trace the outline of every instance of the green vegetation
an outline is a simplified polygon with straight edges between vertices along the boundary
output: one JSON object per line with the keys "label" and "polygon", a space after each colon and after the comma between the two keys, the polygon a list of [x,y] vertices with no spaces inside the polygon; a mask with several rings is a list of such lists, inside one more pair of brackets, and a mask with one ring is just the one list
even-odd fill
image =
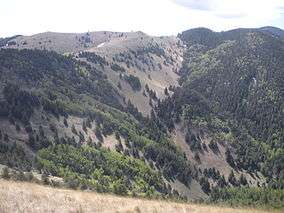
{"label": "green vegetation", "polygon": [[116,152],[113,152],[102,149],[98,149],[86,146],[77,148],[69,145],[56,145],[39,151],[37,157],[38,168],[47,173],[57,176],[64,177],[64,180],[75,187],[86,187],[101,192],[111,192],[119,194],[127,194],[131,193],[138,194],[144,194],[149,196],[153,196],[159,192],[162,193],[164,189],[163,181],[159,175],[145,164],[143,161],[122,155]]}
{"label": "green vegetation", "polygon": [[106,59],[94,53],[88,52],[81,52],[79,55],[79,57],[86,58],[87,60],[88,61],[96,64],[100,64],[103,68],[105,66],[103,65],[108,65],[108,62],[105,60]]}
{"label": "green vegetation", "polygon": [[[208,146],[217,156],[219,153],[218,145],[227,147],[226,160],[235,170],[245,170],[250,173],[261,171],[268,178],[268,182],[277,182],[278,186],[282,184],[277,181],[283,179],[283,125],[284,118],[283,109],[283,78],[284,44],[281,40],[259,32],[242,31],[234,33],[232,32],[216,33],[206,29],[195,29],[179,35],[181,39],[190,46],[187,50],[181,71],[180,88],[176,88],[172,96],[159,103],[156,111],[157,115],[171,131],[176,123],[180,123],[185,130],[186,140],[192,151],[197,152],[208,151],[200,139],[204,134],[211,139]],[[239,185],[237,181],[232,177],[230,181],[232,185]]]}
{"label": "green vegetation", "polygon": [[[189,91],[194,94],[197,100],[203,101],[209,110],[195,113],[201,116],[208,115],[213,113],[218,115],[219,119],[221,116],[234,120],[236,126],[242,133],[243,129],[247,129],[249,134],[256,140],[262,141],[274,148],[283,148],[283,136],[281,129],[283,126],[283,113],[281,109],[281,105],[284,97],[282,92],[283,78],[281,77],[283,69],[283,60],[284,56],[283,52],[284,42],[257,32],[249,34],[245,34],[241,37],[229,42],[223,40],[220,45],[206,51],[197,58],[187,57],[183,70],[185,73],[183,88],[185,92]],[[267,73],[271,74],[269,80],[264,77]],[[278,63],[271,63],[272,57]],[[197,110],[202,109],[199,103]],[[191,97],[191,105],[195,104]],[[254,50],[250,47],[255,45]],[[206,90],[203,88],[206,84]],[[252,50],[255,53],[251,54]],[[262,112],[267,110],[267,113]],[[230,61],[229,65],[226,64]]]}
{"label": "green vegetation", "polygon": [[130,74],[131,75],[124,75],[125,82],[126,80],[130,86],[131,86],[134,91],[140,91],[141,89],[141,83],[138,77],[134,76]]}
{"label": "green vegetation", "polygon": [[0,116],[2,115],[3,116],[8,115],[8,117],[20,120],[24,123],[28,123],[29,120],[33,112],[33,107],[38,107],[40,103],[39,98],[35,95],[29,92],[22,90],[20,90],[19,86],[13,85],[14,84],[9,84],[4,87],[3,91],[4,97],[6,101],[4,102],[0,102]]}
{"label": "green vegetation", "polygon": [[111,69],[117,72],[124,72],[122,73],[126,72],[124,68],[119,65],[115,63],[113,64],[111,64]]}
{"label": "green vegetation", "polygon": [[11,41],[11,40],[16,38],[20,36],[18,35],[16,35],[11,37],[5,38],[0,38],[0,47],[2,47],[8,45],[16,45],[16,42],[15,41]]}
{"label": "green vegetation", "polygon": [[245,187],[241,187],[239,188],[232,188],[216,189],[218,188],[213,189],[210,195],[210,201],[216,203],[221,203],[228,204],[234,206],[250,206],[270,208],[284,209],[284,190],[279,189],[263,188],[258,188],[250,187],[252,188]]}
{"label": "green vegetation", "polygon": [[[72,111],[73,106],[77,104],[81,105],[83,97],[82,94],[102,103],[111,105],[118,108],[122,106],[119,101],[120,98],[117,91],[108,81],[103,73],[84,62],[77,61],[69,57],[63,56],[53,52],[33,50],[0,49],[0,73],[3,82],[9,82],[12,84],[17,85],[21,82],[20,92],[25,91],[30,94],[29,90],[33,90],[33,100],[35,95],[37,95],[43,105],[45,110],[55,114],[62,114],[63,108],[68,109],[68,111]],[[10,100],[3,102],[1,99],[0,104],[2,109],[7,105],[7,101],[11,101],[16,100],[19,93],[11,92],[4,96]],[[25,105],[29,105],[28,110],[31,104],[30,97],[25,93],[24,99],[29,98],[29,100],[25,100]],[[17,107],[17,103],[13,103],[16,107]]]}
{"label": "green vegetation", "polygon": [[6,167],[4,167],[1,174],[1,177],[5,179],[9,179],[10,178],[9,169]]}
{"label": "green vegetation", "polygon": [[[83,150],[86,143],[97,148],[103,143],[103,136],[117,133],[126,140],[127,146],[126,150],[121,146],[116,147],[118,151],[136,159],[148,162],[160,172],[166,179],[171,180],[177,179],[188,186],[191,181],[191,170],[186,158],[167,138],[166,134],[161,131],[161,125],[157,119],[147,119],[142,116],[133,105],[129,104],[125,109],[119,104],[119,96],[102,73],[86,63],[74,61],[73,59],[52,52],[33,50],[1,50],[0,64],[2,68],[1,73],[6,82],[21,82],[21,88],[13,84],[4,84],[5,96],[0,102],[7,107],[7,113],[2,113],[3,118],[9,116],[17,122],[23,123],[29,136],[27,143],[23,145],[22,157],[10,162],[9,166],[27,169],[33,168],[34,158],[42,153],[42,149],[47,150],[65,144],[74,149]],[[52,138],[47,136],[42,126],[32,126],[29,120],[35,111],[40,111],[42,107],[43,114],[54,115],[58,120],[62,115],[64,128],[70,128],[73,134],[79,137],[79,141],[71,136],[59,136],[57,128],[50,122],[49,129],[52,134]],[[95,143],[87,138],[73,125],[69,125],[66,119],[70,115],[82,116],[89,122],[83,122],[83,131],[87,132],[87,124],[90,129],[90,122],[96,122],[95,134],[99,141]],[[73,182],[69,175],[69,183],[75,187],[82,183],[81,178],[87,174],[72,170],[75,174]],[[109,180],[107,190],[114,192],[113,183],[117,181],[122,185],[126,182],[125,177],[121,176]],[[2,155],[6,160],[11,158],[15,149],[9,149],[4,145],[2,151]],[[128,80],[136,89],[142,88],[138,78],[130,76]],[[135,191],[133,186],[127,182],[127,193]],[[153,189],[146,186],[147,190],[139,193],[149,193]],[[161,191],[160,186],[156,185],[153,191]],[[9,136],[3,135],[3,141],[9,140]],[[59,166],[55,172],[59,175],[63,175],[59,171]],[[112,155],[120,158],[123,154],[116,154]],[[34,73],[32,82],[28,77]],[[84,181],[90,181],[88,176]],[[77,153],[80,157],[84,153]],[[17,141],[14,146],[18,147]],[[18,111],[23,114],[18,115]],[[23,105],[25,109],[21,110]],[[53,162],[57,166],[57,162]]]}
{"label": "green vegetation", "polygon": [[[10,167],[16,167],[23,170],[30,170],[32,167],[32,158],[26,151],[22,144],[18,144],[14,142],[12,142],[4,138],[4,135],[2,140],[0,137],[0,161],[1,163]],[[7,134],[6,137],[8,138]]]}
{"label": "green vegetation", "polygon": [[[158,56],[165,66],[173,62],[173,58],[167,58],[164,49],[154,42],[147,46],[114,55],[112,59],[115,63],[109,63],[109,58],[88,52],[65,56],[50,51],[4,49],[0,49],[0,118],[9,123],[8,128],[0,126],[0,162],[12,168],[3,170],[2,177],[7,179],[12,178],[23,181],[33,179],[23,172],[36,168],[42,173],[42,183],[52,185],[49,175],[63,177],[65,186],[76,189],[87,189],[124,195],[156,197],[178,197],[179,195],[168,183],[177,180],[189,188],[193,177],[200,185],[202,190],[209,196],[212,202],[236,205],[251,205],[278,208],[283,208],[283,177],[284,136],[283,91],[284,44],[282,40],[264,33],[250,30],[245,30],[216,33],[206,29],[196,29],[181,34],[180,38],[188,45],[180,72],[180,87],[171,86],[164,89],[165,99],[160,100],[155,91],[146,84],[142,94],[149,99],[149,103],[152,108],[150,115],[146,117],[120,92],[116,88],[122,90],[121,80],[126,81],[134,91],[141,91],[142,85],[138,77],[129,74],[122,63],[129,68],[143,64],[150,70],[155,69],[153,61]],[[227,176],[218,168],[201,168],[202,156],[206,155],[225,159],[232,172]],[[185,154],[170,139],[178,125],[185,135],[185,140],[194,159],[190,163]],[[111,74],[119,75],[121,82],[112,83],[103,72],[106,66],[116,72]],[[102,148],[107,140],[107,136],[115,136],[116,142],[110,149]],[[79,39],[85,44],[91,41],[88,34]],[[252,177],[259,187],[253,188]],[[14,169],[20,171],[15,175],[11,174]],[[150,73],[145,74],[151,79]]]}

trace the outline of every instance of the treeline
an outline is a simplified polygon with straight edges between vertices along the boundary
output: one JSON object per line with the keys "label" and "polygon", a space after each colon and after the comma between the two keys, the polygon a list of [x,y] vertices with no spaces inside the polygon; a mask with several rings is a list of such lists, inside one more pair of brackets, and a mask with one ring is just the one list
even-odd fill
{"label": "treeline", "polygon": [[[31,116],[35,107],[42,106],[44,110],[53,114],[57,117],[60,115],[74,114],[81,115],[84,110],[82,102],[82,96],[88,97],[88,101],[94,105],[98,102],[103,103],[116,108],[122,109],[120,96],[118,92],[107,79],[107,77],[99,70],[84,62],[75,60],[68,56],[64,56],[51,51],[30,50],[0,49],[0,65],[1,81],[3,81],[2,92],[4,98],[0,99],[0,116],[8,116],[22,121],[27,122]],[[83,100],[84,104],[87,101]]]}
{"label": "treeline", "polygon": [[23,144],[19,144],[15,142],[5,133],[0,130],[0,163],[8,166],[12,168],[14,167],[19,169],[28,171],[31,170],[33,161],[33,157],[28,154],[26,149]]}
{"label": "treeline", "polygon": [[[157,115],[170,130],[178,123],[182,124],[186,132],[186,141],[195,153],[206,151],[206,147],[199,138],[205,133],[212,138],[209,148],[218,155],[218,144],[225,144],[228,149],[226,153],[226,161],[236,170],[244,169],[252,173],[260,171],[271,179],[283,179],[283,153],[283,128],[284,114],[281,108],[283,101],[283,79],[281,75],[283,68],[283,42],[269,36],[256,32],[252,35],[242,31],[231,37],[236,41],[224,42],[220,40],[216,43],[215,36],[222,36],[207,29],[196,29],[179,35],[186,42],[193,42],[187,50],[181,71],[182,75],[180,81],[181,87],[175,89],[173,95],[158,103],[156,110]],[[261,39],[263,43],[257,43],[254,38]],[[192,133],[192,129],[198,129]],[[255,48],[251,49],[254,44]],[[192,54],[193,48],[195,52]]]}
{"label": "treeline", "polygon": [[63,145],[50,146],[49,148],[38,151],[37,159],[37,168],[45,173],[56,176],[63,177],[66,182],[76,188],[80,187],[83,188],[93,189],[99,192],[112,192],[118,194],[143,194],[148,196],[152,196],[166,193],[166,189],[161,176],[157,172],[153,170],[142,161],[134,158],[125,156],[116,152],[108,151],[102,148],[98,149],[87,146],[76,148],[70,145]]}
{"label": "treeline", "polygon": [[112,132],[117,132],[124,138],[128,141],[130,148],[138,150],[142,152],[144,157],[149,161],[155,162],[156,167],[158,168],[167,179],[178,179],[186,185],[189,185],[191,181],[192,175],[189,164],[184,154],[173,144],[167,139],[166,135],[162,132],[161,127],[158,120],[152,119],[144,119],[138,122],[126,113],[122,113],[117,110],[112,109],[108,112],[103,113],[98,111],[96,117],[100,116],[99,122],[108,123],[111,128]]}
{"label": "treeline", "polygon": [[278,189],[267,188],[253,187],[238,187],[236,188],[225,188],[221,189],[215,188],[212,191],[210,195],[210,201],[214,203],[221,203],[228,204],[234,206],[249,206],[260,207],[271,208],[284,209],[284,190]]}
{"label": "treeline", "polygon": [[134,91],[140,91],[141,89],[141,83],[139,78],[135,76],[130,74],[131,75],[124,75],[124,79],[131,87]]}
{"label": "treeline", "polygon": [[33,113],[35,107],[37,107],[40,105],[40,101],[38,97],[32,93],[28,92],[24,90],[21,90],[19,86],[11,84],[7,84],[4,88],[3,90],[3,94],[6,101],[4,101],[0,102],[0,116],[8,116],[6,117],[17,119],[23,122],[23,123],[27,123]]}
{"label": "treeline", "polygon": [[[177,179],[189,187],[192,176],[192,172],[185,156],[176,146],[171,143],[160,129],[161,125],[158,121],[153,121],[143,118],[137,110],[130,104],[126,109],[122,109],[115,92],[112,87],[107,84],[107,79],[97,70],[89,66],[83,62],[75,62],[70,58],[46,51],[30,50],[1,50],[0,54],[4,57],[0,59],[1,73],[1,77],[9,82],[14,78],[13,83],[22,82],[20,88],[14,84],[8,84],[4,85],[5,95],[0,101],[9,107],[2,115],[13,119],[16,127],[18,122],[23,122],[25,129],[29,136],[26,146],[24,146],[23,152],[36,154],[41,149],[60,144],[66,144],[81,149],[82,145],[86,144],[95,145],[98,149],[103,141],[103,136],[114,134],[125,139],[127,144],[127,150],[120,146],[116,147],[117,151],[134,158],[146,161],[150,164],[153,169],[158,169],[165,178],[169,180]],[[70,115],[77,115],[96,122],[96,128],[94,131],[99,142],[94,142],[86,138],[75,129],[70,126],[74,134],[79,137],[79,141],[72,138],[60,137],[54,125],[50,124],[50,129],[52,132],[52,136],[48,137],[42,128],[32,126],[29,119],[36,108],[43,110],[49,114],[53,114],[58,120],[62,115],[66,119]],[[26,167],[25,165],[32,165],[34,158],[30,156],[23,156],[24,159],[22,167],[16,163],[11,165],[19,168]],[[141,88],[140,81],[134,79],[134,88]],[[9,148],[3,147],[3,152],[6,156],[10,153]],[[33,75],[34,71],[36,73],[33,80],[28,80],[28,76]],[[26,116],[19,116],[14,112],[19,112]],[[130,115],[131,112],[139,121],[139,122]],[[23,111],[21,107],[27,105]],[[34,87],[38,90],[30,90]],[[53,65],[48,67],[48,63]],[[24,110],[28,110],[27,114]]]}
{"label": "treeline", "polygon": [[[248,133],[254,138],[268,144],[273,148],[283,148],[283,131],[280,130],[283,126],[284,115],[281,109],[281,105],[283,102],[283,78],[281,77],[283,70],[283,60],[284,56],[283,51],[283,42],[273,37],[257,32],[251,34],[239,30],[236,34],[240,33],[239,36],[233,36],[234,41],[226,42],[216,46],[211,50],[202,50],[197,57],[190,56],[185,59],[183,70],[186,74],[182,80],[184,86],[189,90],[198,92],[207,102],[212,110],[220,115],[234,118],[242,128],[247,129]],[[200,41],[195,39],[194,44],[203,44],[202,38],[210,43],[210,36],[217,35],[222,37],[221,34],[212,32],[207,36],[203,33],[209,30],[203,29],[197,29],[188,32],[200,37]],[[254,38],[262,40],[262,43],[257,43]],[[268,78],[263,77],[267,74]],[[250,48],[255,45],[254,49]],[[211,46],[207,43],[206,46]]]}
{"label": "treeline", "polygon": [[88,52],[81,52],[79,55],[79,57],[84,58],[88,59],[86,60],[93,63],[98,64],[103,67],[104,67],[104,66],[109,64],[106,60],[106,59],[94,53]]}

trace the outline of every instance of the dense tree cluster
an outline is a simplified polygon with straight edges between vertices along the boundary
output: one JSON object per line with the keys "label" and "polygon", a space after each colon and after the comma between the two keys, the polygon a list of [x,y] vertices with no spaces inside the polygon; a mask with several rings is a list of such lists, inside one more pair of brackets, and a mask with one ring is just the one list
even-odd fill
{"label": "dense tree cluster", "polygon": [[248,206],[263,207],[278,208],[283,209],[284,207],[284,191],[279,189],[263,188],[256,188],[250,187],[252,188],[244,187],[238,187],[236,188],[226,188],[222,189],[214,188],[211,193],[210,196],[211,201],[215,203],[222,203],[229,204],[235,206]]}
{"label": "dense tree cluster", "polygon": [[131,75],[124,75],[124,78],[127,83],[128,81],[128,83],[134,91],[140,91],[141,89],[141,83],[139,78],[135,76],[130,74]]}
{"label": "dense tree cluster", "polygon": [[115,63],[111,64],[111,69],[117,72],[122,72],[122,73],[126,72],[124,68],[121,66]]}
{"label": "dense tree cluster", "polygon": [[[130,101],[126,102],[101,70],[106,66],[119,73],[120,80],[125,80],[134,91],[140,91],[142,86],[138,77],[126,73],[125,68],[116,63],[125,63],[128,68],[146,64],[150,70],[155,68],[154,57],[160,57],[166,66],[174,62],[158,44],[154,43],[147,47],[118,54],[113,57],[114,63],[109,64],[105,58],[91,52],[81,52],[78,57],[85,58],[86,62],[49,51],[0,49],[0,70],[1,80],[0,95],[0,117],[9,120],[19,134],[23,131],[27,134],[27,141],[19,143],[18,139],[6,132],[0,130],[0,162],[8,166],[28,171],[33,168],[35,158],[37,167],[43,174],[42,181],[48,184],[47,174],[63,177],[66,185],[72,188],[88,189],[125,195],[160,196],[178,194],[165,184],[164,180],[170,181],[178,180],[189,187],[193,177],[199,182],[203,191],[210,196],[212,202],[223,202],[232,204],[261,205],[283,208],[283,167],[283,89],[283,42],[264,34],[240,32],[237,36],[214,33],[205,29],[198,29],[180,36],[188,45],[181,70],[180,87],[165,88],[165,100],[159,100],[155,92],[146,84],[142,94],[150,99],[150,104],[153,108],[149,117],[144,117]],[[220,156],[225,148],[225,159],[232,168],[227,180],[216,168],[201,169],[189,164],[185,154],[170,141],[169,134],[175,127],[179,123],[184,130],[186,142],[189,146],[197,163],[202,162],[201,155],[210,152]],[[263,185],[267,188],[248,188],[251,182],[246,179],[248,173],[253,175],[261,171],[268,180]],[[102,148],[105,137],[113,134],[117,141],[114,152]],[[37,111],[46,117],[48,130],[30,119]],[[83,118],[82,129],[68,119],[71,114]],[[70,131],[72,136],[62,135],[60,127]],[[87,35],[79,39],[88,44],[91,38]],[[5,169],[2,176],[9,179],[10,173]],[[17,180],[25,180],[25,175],[18,173]],[[51,122],[54,118],[61,122],[61,126]],[[204,135],[210,139],[208,143],[203,140]],[[116,87],[122,89],[120,81]],[[94,134],[95,138],[85,134]]]}
{"label": "dense tree cluster", "polygon": [[[201,133],[197,129],[201,130],[213,139],[207,146],[218,155],[218,143],[225,145],[229,149],[225,152],[227,161],[235,170],[244,169],[250,172],[262,171],[268,177],[275,179],[283,178],[283,168],[281,164],[283,153],[283,126],[284,116],[282,108],[283,102],[283,78],[284,44],[281,40],[259,32],[242,30],[234,32],[215,33],[205,29],[196,29],[183,33],[180,37],[184,42],[190,44],[185,54],[180,81],[181,87],[175,89],[173,95],[158,103],[156,110],[157,115],[170,130],[174,128],[174,123],[181,123],[186,131],[186,140],[193,151],[199,150],[204,146],[197,141]],[[195,129],[194,134],[188,130]]]}
{"label": "dense tree cluster", "polygon": [[39,169],[44,171],[53,175],[64,177],[65,181],[77,182],[77,187],[84,185],[89,188],[94,189],[100,192],[113,192],[119,194],[126,194],[132,192],[132,193],[153,195],[156,193],[164,193],[164,185],[161,176],[156,172],[149,168],[146,164],[139,160],[125,156],[116,152],[112,152],[102,149],[97,149],[86,146],[78,148],[68,145],[56,145],[39,151],[37,158],[37,162]]}
{"label": "dense tree cluster", "polygon": [[[30,170],[32,167],[32,160],[31,156],[29,156],[25,149],[23,145],[13,142],[9,141],[7,134],[4,134],[0,140],[0,163],[8,166],[12,168],[15,167],[24,170]],[[1,134],[3,134],[2,131]]]}
{"label": "dense tree cluster", "polygon": [[[65,115],[64,109],[68,108],[71,112],[75,102],[80,103],[80,94],[85,94],[103,103],[116,107],[121,107],[120,96],[116,90],[101,72],[83,61],[76,61],[72,58],[60,55],[54,52],[33,50],[0,49],[0,69],[2,80],[8,82],[12,81],[14,85],[21,81],[21,92],[23,87],[28,92],[32,89],[37,89],[38,96],[46,110],[56,115],[60,114]],[[18,102],[23,102],[19,98]],[[15,95],[14,93],[10,93],[10,95]],[[5,105],[1,108],[5,109]]]}
{"label": "dense tree cluster", "polygon": [[103,65],[108,65],[108,62],[105,60],[106,59],[94,53],[88,52],[81,52],[79,55],[79,57],[84,58],[88,59],[86,60],[88,61],[96,64],[100,64],[103,68],[105,66]]}
{"label": "dense tree cluster", "polygon": [[5,101],[0,102],[0,116],[7,116],[11,118],[17,119],[23,122],[23,123],[27,123],[29,120],[34,110],[34,107],[38,107],[40,104],[39,98],[35,95],[31,93],[24,90],[21,90],[18,85],[8,84],[4,87],[3,92],[3,93],[5,100]]}

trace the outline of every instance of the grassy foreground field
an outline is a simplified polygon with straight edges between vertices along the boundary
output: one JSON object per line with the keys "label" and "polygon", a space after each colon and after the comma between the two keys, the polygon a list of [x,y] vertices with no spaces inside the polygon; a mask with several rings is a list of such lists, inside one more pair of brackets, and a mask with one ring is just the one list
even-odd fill
{"label": "grassy foreground field", "polygon": [[239,213],[243,212],[254,213],[271,212],[266,210],[233,208],[195,204],[191,204],[179,203],[155,200],[150,200],[134,198],[120,197],[112,195],[100,194],[93,192],[85,192],[54,188],[30,183],[7,181],[0,179],[0,213],[13,212],[61,212],[109,212],[129,212],[127,213],[136,212],[173,212],[173,213],[177,212],[212,213]]}

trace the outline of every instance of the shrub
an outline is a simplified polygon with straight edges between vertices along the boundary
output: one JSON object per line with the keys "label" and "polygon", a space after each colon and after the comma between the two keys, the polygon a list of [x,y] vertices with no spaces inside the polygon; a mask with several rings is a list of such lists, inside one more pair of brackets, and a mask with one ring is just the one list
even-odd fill
{"label": "shrub", "polygon": [[132,88],[134,91],[140,91],[141,89],[141,83],[139,78],[130,74],[129,76],[125,75],[124,78]]}
{"label": "shrub", "polygon": [[1,174],[1,177],[5,179],[10,179],[10,176],[8,167],[4,167]]}

